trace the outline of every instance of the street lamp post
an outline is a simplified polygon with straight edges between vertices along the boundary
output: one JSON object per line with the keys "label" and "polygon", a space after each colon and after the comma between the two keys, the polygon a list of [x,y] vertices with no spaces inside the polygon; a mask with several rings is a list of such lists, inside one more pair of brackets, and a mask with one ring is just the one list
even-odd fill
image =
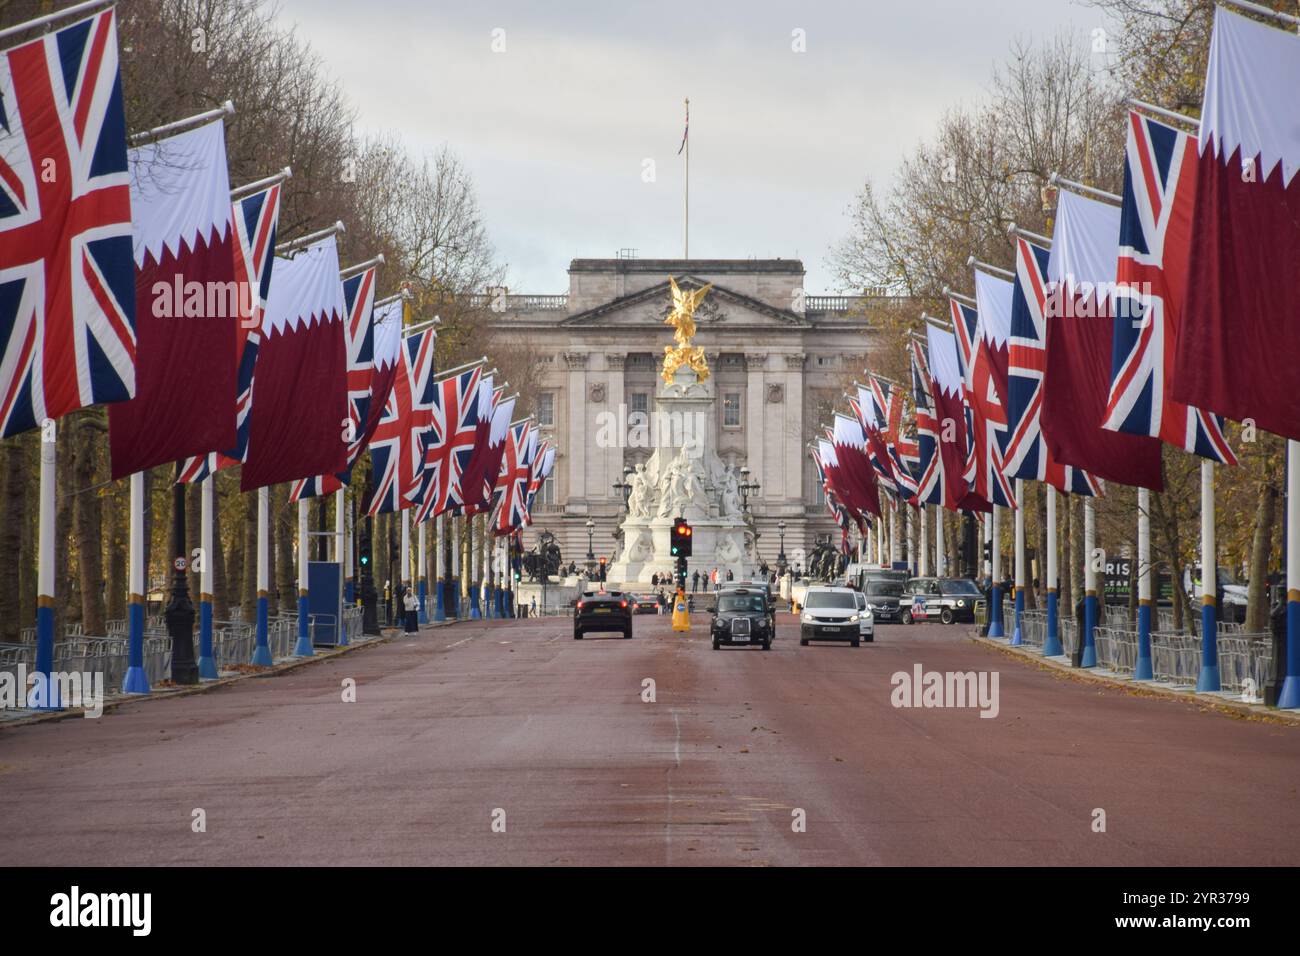
{"label": "street lamp post", "polygon": [[[194,656],[193,633],[195,610],[189,592],[187,575],[185,490],[189,486],[177,480],[173,487],[173,516],[171,540],[171,549],[173,556],[173,572],[170,599],[164,615],[172,645],[171,673],[173,682],[180,685],[198,684],[199,680],[198,666]],[[176,467],[178,480],[180,474],[180,462]],[[211,559],[204,555],[204,561]]]}
{"label": "street lamp post", "polygon": [[595,525],[594,520],[589,517],[585,523],[589,541],[587,556],[588,569],[589,573],[592,571],[595,559],[593,548],[593,540]]}
{"label": "street lamp post", "polygon": [[630,467],[624,467],[622,474],[622,480],[615,482],[612,486],[615,491],[621,493],[623,502],[623,510],[627,511],[630,494],[632,487],[630,480],[634,470]]}
{"label": "street lamp post", "polygon": [[780,520],[777,525],[779,536],[779,552],[777,558],[778,569],[781,574],[784,574],[787,561],[784,549],[784,536],[786,528],[786,521]]}
{"label": "street lamp post", "polygon": [[748,497],[752,494],[756,494],[761,487],[759,483],[754,481],[750,481],[750,469],[746,466],[742,466],[740,473],[741,480],[738,487],[742,498],[742,509],[748,513]]}

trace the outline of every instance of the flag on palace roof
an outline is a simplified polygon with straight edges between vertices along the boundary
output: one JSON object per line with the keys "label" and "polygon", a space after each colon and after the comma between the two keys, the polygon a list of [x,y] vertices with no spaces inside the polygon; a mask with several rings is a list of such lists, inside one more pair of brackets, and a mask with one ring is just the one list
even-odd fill
{"label": "flag on palace roof", "polygon": [[1172,399],[1237,420],[1252,419],[1258,427],[1292,439],[1300,439],[1300,214],[1300,95],[1300,36],[1247,18],[1220,6],[1215,9],[1199,135],[1199,155],[1195,163],[1196,191],[1192,220],[1187,288],[1169,391]]}
{"label": "flag on palace roof", "polygon": [[251,406],[253,380],[264,314],[275,260],[274,253],[282,189],[278,184],[236,200],[232,208],[234,267],[235,280],[240,290],[240,319],[237,333],[236,442],[232,448],[193,457],[183,462],[179,481],[198,482],[221,470],[242,462],[246,454],[248,438],[248,417]]}
{"label": "flag on palace roof", "polygon": [[[1162,491],[1161,445],[1158,439],[1102,429],[1110,384],[1114,290],[1120,223],[1120,208],[1063,190],[1059,197],[1048,278],[1055,284],[1051,300],[1060,311],[1047,317],[1047,342],[1042,415],[1043,433],[1053,459],[1086,470],[1101,478]],[[1101,252],[1109,245],[1109,258]]]}
{"label": "flag on palace roof", "polygon": [[1111,430],[1156,437],[1176,447],[1227,465],[1237,461],[1224,435],[1220,416],[1176,402],[1170,393],[1170,382],[1186,293],[1196,186],[1197,138],[1132,110],[1129,114],[1114,320],[1110,390],[1102,426]]}
{"label": "flag on palace roof", "polygon": [[84,406],[124,401],[135,395],[137,346],[130,182],[114,9],[109,9],[0,53],[0,269],[4,272],[6,293],[0,305],[0,438],[18,434]]}
{"label": "flag on palace roof", "polygon": [[348,436],[343,424],[348,418],[346,316],[335,237],[330,236],[287,258],[278,257],[263,319],[249,422],[248,454],[241,470],[241,491],[342,470],[347,462]]}
{"label": "flag on palace roof", "polygon": [[116,478],[234,445],[237,437],[236,399],[241,295],[249,294],[235,282],[231,205],[223,122],[218,120],[130,150],[136,305],[136,390],[133,399],[113,406],[109,412],[112,477]]}

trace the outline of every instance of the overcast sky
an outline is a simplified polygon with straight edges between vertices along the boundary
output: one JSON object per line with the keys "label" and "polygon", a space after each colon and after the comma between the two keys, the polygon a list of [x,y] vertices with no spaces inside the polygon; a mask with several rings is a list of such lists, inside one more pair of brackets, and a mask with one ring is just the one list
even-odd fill
{"label": "overcast sky", "polygon": [[[886,182],[903,154],[931,132],[944,109],[982,96],[994,65],[1006,60],[1012,38],[1045,39],[1066,28],[1085,36],[1102,22],[1098,11],[1066,0],[859,0],[855,2],[675,2],[494,2],[490,0],[282,0],[282,13],[319,52],[358,108],[363,133],[396,129],[414,152],[450,144],[474,175],[491,238],[508,266],[512,292],[565,292],[567,264],[574,257],[610,257],[629,247],[645,258],[682,255],[683,159],[676,155],[682,135],[684,97],[690,96],[690,250],[692,258],[801,257],[810,293],[837,291],[828,260],[829,249],[847,230],[846,210],[866,178]],[[794,52],[795,30],[803,31],[805,52]]]}

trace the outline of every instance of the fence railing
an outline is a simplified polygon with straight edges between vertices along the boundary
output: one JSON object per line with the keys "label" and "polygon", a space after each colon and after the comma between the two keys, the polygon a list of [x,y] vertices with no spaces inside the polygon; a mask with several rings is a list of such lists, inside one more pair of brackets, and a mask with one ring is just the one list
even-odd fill
{"label": "fence railing", "polygon": [[1138,630],[1126,627],[1106,625],[1094,627],[1094,642],[1098,666],[1126,676],[1132,676],[1136,666],[1138,642]]}
{"label": "fence railing", "polygon": [[1201,643],[1198,637],[1183,632],[1153,631],[1151,635],[1152,667],[1154,679],[1181,685],[1196,684],[1201,665]]}
{"label": "fence railing", "polygon": [[1022,613],[1021,628],[1021,639],[1023,644],[1039,647],[1044,646],[1047,630],[1047,612],[1043,610],[1027,610]]}
{"label": "fence railing", "polygon": [[1262,699],[1262,689],[1272,675],[1274,655],[1272,636],[1266,632],[1247,633],[1243,632],[1221,633],[1218,638],[1218,655],[1221,690],[1237,693],[1248,693],[1254,699]]}

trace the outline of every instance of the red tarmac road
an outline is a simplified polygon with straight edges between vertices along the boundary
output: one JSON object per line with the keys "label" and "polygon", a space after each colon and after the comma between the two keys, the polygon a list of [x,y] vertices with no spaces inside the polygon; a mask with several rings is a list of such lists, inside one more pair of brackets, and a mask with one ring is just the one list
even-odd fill
{"label": "red tarmac road", "polygon": [[[1189,865],[1294,863],[1300,840],[1300,728],[1244,720],[1063,679],[969,641],[963,626],[880,627],[875,644],[799,646],[792,618],[783,614],[781,635],[771,651],[709,648],[703,614],[688,637],[671,634],[667,617],[638,617],[633,641],[598,634],[574,642],[568,619],[468,623],[433,629],[265,679],[251,679],[196,696],[123,705],[98,720],[74,719],[0,729],[0,865],[223,864],[921,864]],[[897,709],[891,705],[891,674],[918,664],[937,671],[999,671],[1000,711],[984,720],[975,709]],[[356,703],[342,702],[343,679],[356,679]],[[191,830],[196,808],[206,815],[206,833]],[[1105,810],[1105,832],[1093,832],[1096,809]],[[654,680],[654,703],[642,700],[645,679]],[[795,810],[803,810],[805,832],[795,832]]]}

